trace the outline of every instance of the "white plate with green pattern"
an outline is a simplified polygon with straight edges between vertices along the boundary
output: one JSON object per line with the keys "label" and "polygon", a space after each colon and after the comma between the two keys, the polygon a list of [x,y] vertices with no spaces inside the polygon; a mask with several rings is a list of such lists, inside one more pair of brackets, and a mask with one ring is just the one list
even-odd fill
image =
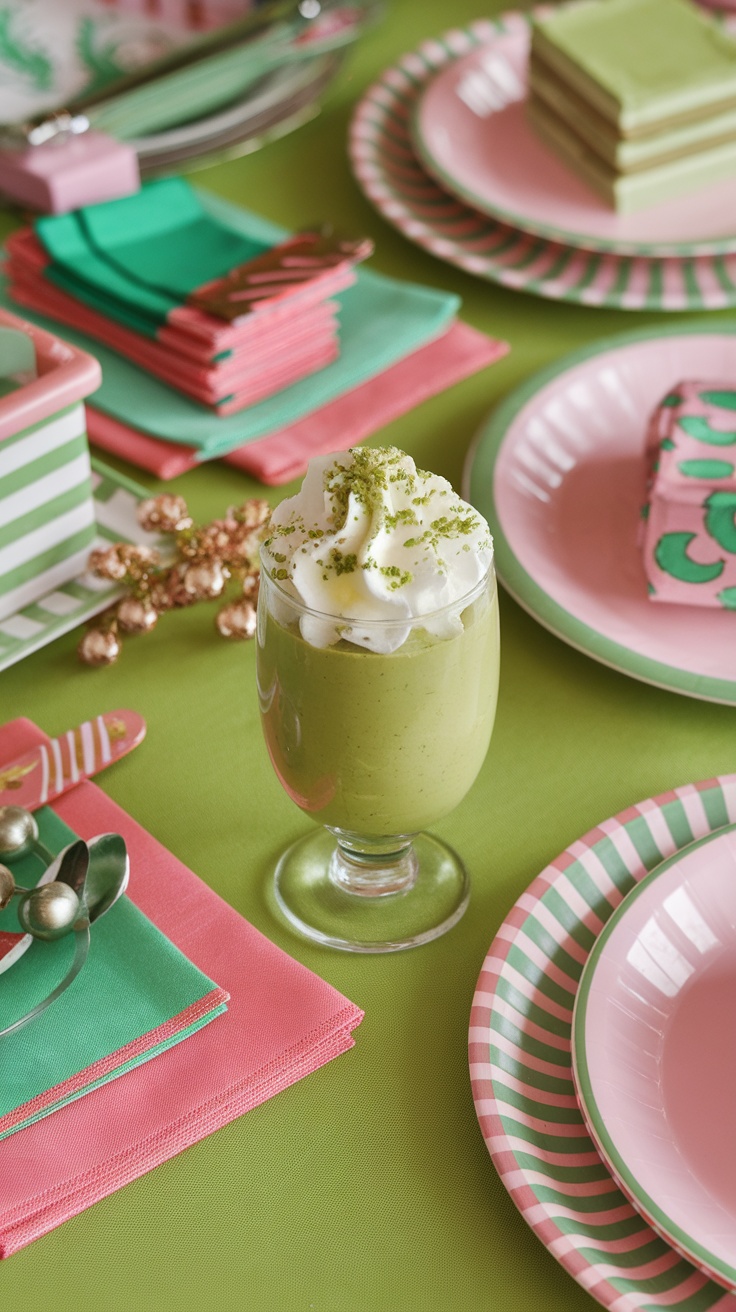
{"label": "white plate with green pattern", "polygon": [[487,1147],[503,1182],[526,1221],[547,1249],[591,1296],[613,1312],[734,1312],[734,1297],[670,1246],[631,1205],[598,1153],[578,1106],[571,1068],[572,1017],[582,971],[599,934],[627,893],[656,867],[682,849],[736,821],[736,775],[681,787],[631,806],[573,842],[540,873],[510,911],[488,951],[477,982],[469,1029],[469,1060],[475,1108]]}
{"label": "white plate with green pattern", "polygon": [[484,19],[425,43],[385,71],[359,102],[351,124],[349,152],[353,172],[360,187],[379,213],[409,240],[435,256],[478,277],[513,289],[571,303],[639,311],[693,311],[736,306],[736,253],[664,258],[589,250],[531,234],[480,212],[448,192],[429,176],[415,154],[411,133],[412,119],[421,94],[436,74],[526,19],[512,13],[498,20]]}
{"label": "white plate with green pattern", "polygon": [[[104,610],[121,594],[117,586],[87,573],[70,582],[60,586],[34,603],[0,621],[0,672],[8,667]],[[136,511],[139,501],[149,495],[146,489],[94,458],[91,462],[97,535],[89,550],[119,541],[153,544],[157,539],[142,530],[137,522]]]}
{"label": "white plate with green pattern", "polygon": [[736,610],[651,601],[639,541],[639,527],[645,495],[645,429],[653,408],[683,379],[736,378],[736,327],[725,331],[703,321],[607,338],[563,358],[527,380],[504,401],[478,435],[465,462],[464,494],[487,517],[494,535],[497,573],[504,586],[537,620],[563,640],[606,665],[647,683],[700,699],[736,705]]}

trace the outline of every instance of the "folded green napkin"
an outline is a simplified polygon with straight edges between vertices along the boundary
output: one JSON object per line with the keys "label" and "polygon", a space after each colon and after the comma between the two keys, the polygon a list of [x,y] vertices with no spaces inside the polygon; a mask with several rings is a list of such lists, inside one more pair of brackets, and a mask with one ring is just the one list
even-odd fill
{"label": "folded green napkin", "polygon": [[153,338],[172,310],[182,305],[188,293],[260,254],[272,244],[237,231],[204,208],[196,192],[180,177],[150,183],[131,196],[81,208],[69,214],[39,218],[35,223],[35,232],[53,262],[44,271],[44,277],[78,299],[128,327]]}
{"label": "folded green napkin", "polygon": [[[27,1025],[0,1038],[0,1139],[178,1044],[225,1010],[227,995],[190,962],[125,896],[92,926],[88,959],[79,975],[58,999]],[[75,933],[52,943],[37,941],[0,976],[0,1029],[11,1023],[45,997],[65,976],[73,957]],[[36,813],[42,841],[55,853],[76,837],[48,807]],[[38,856],[31,855],[11,864],[18,885],[37,883],[41,870]],[[0,933],[18,929],[14,900],[0,916]]]}
{"label": "folded green napkin", "polygon": [[[360,268],[355,285],[334,298],[340,307],[340,357],[332,364],[246,410],[227,417],[217,417],[122,358],[111,349],[65,325],[61,330],[52,319],[24,309],[26,317],[92,354],[102,364],[103,382],[91,401],[96,408],[131,427],[165,441],[196,448],[200,459],[214,458],[289,426],[379,374],[446,331],[457,314],[461,301],[456,295],[393,279]],[[288,234],[271,222],[200,191],[203,208],[243,237],[273,245]],[[5,282],[0,279],[0,305],[12,310],[15,306],[8,295]]]}

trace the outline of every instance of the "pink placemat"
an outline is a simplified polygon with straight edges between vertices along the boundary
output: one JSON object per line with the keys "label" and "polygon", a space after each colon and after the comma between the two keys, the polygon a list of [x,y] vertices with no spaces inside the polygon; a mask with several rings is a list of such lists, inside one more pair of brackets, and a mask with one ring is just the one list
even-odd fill
{"label": "pink placemat", "polygon": [[[130,897],[193,962],[231,994],[227,1013],[177,1047],[0,1142],[0,1256],[5,1257],[283,1089],[354,1045],[351,1032],[363,1018],[359,1008],[264,937],[93,784],[85,781],[56,802],[57,814],[82,837],[113,830],[124,836],[131,857]],[[18,719],[0,728],[0,763],[9,761],[47,737],[28,720]],[[177,886],[177,899],[169,897],[172,882]]]}
{"label": "pink placemat", "polygon": [[[378,376],[363,383],[287,427],[241,447],[226,456],[224,460],[267,485],[280,485],[303,474],[311,457],[349,448],[417,405],[503,357],[510,350],[506,343],[493,339],[457,320],[444,334],[400,360]],[[167,443],[128,426],[92,406],[88,408],[88,434],[93,444],[167,480],[197,466],[194,449]]]}

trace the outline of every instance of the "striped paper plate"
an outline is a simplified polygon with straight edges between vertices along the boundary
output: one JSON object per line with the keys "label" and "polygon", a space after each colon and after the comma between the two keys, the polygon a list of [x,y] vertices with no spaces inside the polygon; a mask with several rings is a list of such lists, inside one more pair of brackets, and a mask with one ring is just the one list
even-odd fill
{"label": "striped paper plate", "polygon": [[476,1111],[488,1149],[505,1186],[527,1222],[558,1261],[601,1304],[618,1312],[651,1312],[664,1306],[674,1312],[733,1312],[734,1298],[662,1240],[626,1199],[602,1161],[588,1133],[575,1096],[571,1066],[572,1013],[581,972],[600,930],[628,891],[664,859],[736,819],[736,774],[680,788],[630,807],[572,844],[537,877],[511,910],[489,949],[475,990],[469,1033],[470,1072]]}
{"label": "striped paper plate", "polygon": [[600,197],[555,150],[545,144],[527,114],[530,27],[529,14],[506,13],[494,38],[461,58],[454,58],[431,77],[418,97],[410,126],[411,140],[420,163],[442,188],[485,215],[543,239],[618,256],[687,257],[732,253],[736,250],[733,213],[736,205],[736,177],[732,174],[707,184],[695,182],[682,193],[620,214]]}
{"label": "striped paper plate", "polygon": [[627,257],[584,250],[535,237],[482,214],[441,189],[425,172],[412,149],[410,127],[417,100],[430,78],[450,62],[487,43],[508,25],[519,22],[519,15],[511,14],[498,20],[480,20],[463,29],[450,30],[437,40],[427,41],[384,72],[359,103],[350,126],[349,157],[358,184],[379,213],[411,241],[442,260],[489,281],[552,299],[594,306],[632,310],[683,311],[724,308],[736,305],[736,253],[686,258]]}
{"label": "striped paper plate", "polygon": [[[54,589],[51,593],[0,622],[0,671],[8,667],[104,610],[121,594],[120,588],[110,582],[85,574],[73,581]],[[90,551],[121,540],[157,546],[160,540],[154,535],[143,532],[137,523],[136,512],[138,502],[149,495],[145,488],[128,479],[94,457],[91,462],[97,536],[90,546]]]}
{"label": "striped paper plate", "polygon": [[578,984],[572,1024],[572,1071],[578,1102],[594,1141],[611,1174],[640,1213],[680,1253],[725,1287],[736,1291],[736,1209],[732,1124],[735,1067],[729,1037],[733,1022],[736,951],[736,824],[703,837],[662,863],[630,891],[599,933]]}

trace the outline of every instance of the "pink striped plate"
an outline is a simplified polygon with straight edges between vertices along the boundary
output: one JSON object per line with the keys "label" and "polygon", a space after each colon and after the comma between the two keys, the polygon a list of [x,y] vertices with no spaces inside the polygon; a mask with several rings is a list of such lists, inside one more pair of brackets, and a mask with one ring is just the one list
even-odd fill
{"label": "pink striped plate", "polygon": [[693,842],[736,821],[736,774],[685,786],[640,803],[597,826],[553,861],[518,899],[492,942],[478,981],[472,1007],[469,1037],[470,1072],[476,1111],[492,1159],[513,1200],[536,1234],[567,1271],[601,1304],[618,1312],[648,1312],[663,1307],[680,1312],[733,1312],[735,1298],[663,1241],[627,1200],[600,1157],[589,1134],[576,1099],[571,1066],[572,1013],[581,973],[597,936],[622,899],[650,870]]}
{"label": "pink striped plate", "polygon": [[412,119],[422,93],[436,73],[503,35],[526,29],[528,19],[513,11],[495,20],[485,18],[426,42],[388,69],[358,103],[350,128],[349,157],[358,185],[382,216],[409,240],[438,258],[478,277],[517,290],[560,301],[627,310],[684,311],[724,308],[736,305],[736,254],[732,253],[661,258],[587,250],[530,234],[482,213],[441,188],[426,172],[415,155],[411,137]]}
{"label": "pink striped plate", "polygon": [[736,1290],[736,1144],[732,1130],[736,1056],[732,1025],[736,1006],[736,826],[729,826],[701,839],[664,862],[633,888],[602,929],[582,973],[574,1006],[572,1041],[573,1076],[581,1110],[594,1140],[614,1179],[654,1229],[682,1254],[725,1287]]}

